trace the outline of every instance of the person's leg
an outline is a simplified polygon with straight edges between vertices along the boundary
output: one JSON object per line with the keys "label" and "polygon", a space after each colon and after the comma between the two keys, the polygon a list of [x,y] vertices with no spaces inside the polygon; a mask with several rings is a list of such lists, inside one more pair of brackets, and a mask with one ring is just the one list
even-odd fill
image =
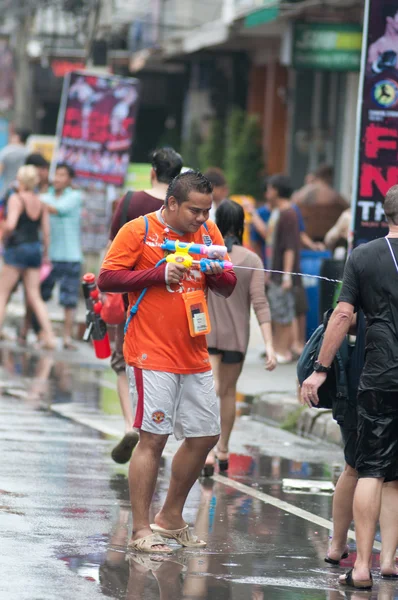
{"label": "person's leg", "polygon": [[173,459],[171,480],[166,500],[163,507],[155,518],[156,525],[168,529],[178,529],[186,525],[182,516],[183,509],[188,493],[199,476],[207,455],[216,444],[219,438],[220,430],[220,417],[219,404],[215,391],[214,379],[211,371],[203,373],[180,376],[180,385],[174,419],[174,431],[177,439],[185,439]]}
{"label": "person's leg", "polygon": [[347,538],[347,533],[353,519],[353,500],[358,478],[357,471],[346,463],[344,471],[340,476],[336,486],[333,498],[333,535],[328,553],[328,558],[334,561],[339,561],[346,550]]}
{"label": "person's leg", "polygon": [[41,296],[40,287],[40,273],[39,269],[28,269],[23,272],[23,282],[28,303],[31,307],[37,318],[43,332],[44,340],[45,345],[49,348],[55,348],[55,338],[51,323],[46,306]]}
{"label": "person's leg", "polygon": [[60,273],[60,304],[64,307],[65,313],[64,321],[63,342],[64,348],[72,350],[76,349],[72,342],[73,329],[75,318],[76,307],[78,303],[80,284],[80,273],[81,267],[80,263],[70,262],[72,263],[65,262],[58,265]]}
{"label": "person's leg", "polygon": [[398,575],[395,558],[398,544],[398,480],[393,482],[385,483],[383,487],[380,520],[382,548],[380,558],[381,573],[385,576]]}
{"label": "person's leg", "polygon": [[129,385],[127,375],[125,370],[118,372],[117,379],[117,389],[121,408],[124,420],[125,428],[125,433],[131,432],[133,425],[134,418],[130,399],[129,390]]}
{"label": "person's leg", "polygon": [[161,455],[168,439],[168,435],[158,435],[140,430],[140,440],[134,452],[130,462],[129,475],[129,484],[131,504],[133,516],[133,523],[132,540],[136,540],[151,535],[149,512],[150,506],[155,489]]}
{"label": "person's leg", "polygon": [[[209,356],[213,374],[215,386],[216,393],[219,398],[220,380],[220,367],[222,360],[222,353],[214,354],[210,353]],[[214,468],[216,459],[214,450],[211,450],[208,454],[206,458],[204,472],[204,476],[208,477],[214,475]]]}
{"label": "person's leg", "polygon": [[134,420],[132,405],[134,393],[130,399],[130,387],[126,371],[123,354],[119,354],[115,351],[112,355],[111,365],[117,374],[117,387],[120,403],[125,425],[125,434],[118,444],[112,449],[111,456],[114,461],[120,464],[125,464],[131,459],[131,455],[139,440],[139,433],[133,428]]}
{"label": "person's leg", "polygon": [[278,356],[278,362],[282,363],[284,362],[288,362],[292,360],[292,355],[290,351],[292,338],[292,322],[286,325],[279,323],[275,322],[273,323],[274,331],[274,345],[275,351]]}
{"label": "person's leg", "polygon": [[5,264],[2,269],[0,273],[1,282],[0,291],[0,332],[3,325],[7,303],[9,299],[11,293],[15,286],[19,280],[21,272],[18,268]]}
{"label": "person's leg", "polygon": [[224,461],[228,459],[229,443],[230,436],[235,422],[236,412],[236,388],[237,382],[242,370],[243,362],[232,364],[221,363],[219,371],[220,381],[220,391],[219,395],[220,399],[221,429],[221,433],[217,448],[217,455],[220,461]]}
{"label": "person's leg", "polygon": [[358,480],[354,498],[354,518],[356,534],[357,552],[353,575],[353,580],[367,580],[369,577],[369,569],[376,530],[377,523],[380,515],[381,500],[383,484],[383,478],[375,478],[365,477]]}
{"label": "person's leg", "polygon": [[162,508],[155,518],[155,523],[162,528],[173,530],[183,528],[186,524],[182,515],[186,499],[192,487],[199,476],[207,455],[217,442],[219,438],[219,435],[206,437],[185,439],[176,454],[173,460],[172,467],[171,481],[165,502]]}

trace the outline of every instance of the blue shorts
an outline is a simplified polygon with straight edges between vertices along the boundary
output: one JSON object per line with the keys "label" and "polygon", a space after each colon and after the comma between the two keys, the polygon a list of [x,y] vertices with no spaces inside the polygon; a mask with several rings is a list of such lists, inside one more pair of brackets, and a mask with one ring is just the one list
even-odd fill
{"label": "blue shorts", "polygon": [[5,247],[3,256],[5,264],[22,270],[29,269],[40,269],[42,258],[41,244],[37,241],[38,242],[30,242],[19,244],[13,246]]}
{"label": "blue shorts", "polygon": [[60,284],[60,304],[66,308],[74,308],[77,306],[78,302],[80,286],[81,264],[80,262],[52,262],[53,268],[49,276],[41,283],[41,292],[43,300],[48,301],[51,297],[54,286],[58,281]]}

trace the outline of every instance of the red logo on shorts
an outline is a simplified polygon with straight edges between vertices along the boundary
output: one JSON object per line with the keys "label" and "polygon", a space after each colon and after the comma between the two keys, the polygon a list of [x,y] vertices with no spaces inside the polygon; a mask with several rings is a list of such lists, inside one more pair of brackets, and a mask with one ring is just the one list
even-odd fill
{"label": "red logo on shorts", "polygon": [[160,424],[161,423],[165,420],[165,413],[162,411],[156,411],[152,414],[152,418],[153,422]]}

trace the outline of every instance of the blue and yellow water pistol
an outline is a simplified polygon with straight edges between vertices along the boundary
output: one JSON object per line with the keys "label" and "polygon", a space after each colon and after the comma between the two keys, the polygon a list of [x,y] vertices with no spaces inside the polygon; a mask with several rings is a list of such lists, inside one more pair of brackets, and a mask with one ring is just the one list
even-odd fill
{"label": "blue and yellow water pistol", "polygon": [[[194,265],[198,265],[201,271],[204,272],[207,270],[207,266],[214,262],[218,264],[224,269],[229,269],[233,268],[233,264],[229,261],[219,259],[227,255],[227,250],[226,246],[212,245],[207,246],[203,244],[187,243],[176,241],[167,240],[160,246],[164,250],[171,252],[166,258],[166,262],[180,264],[189,269]],[[207,258],[203,258],[195,261],[192,255],[207,256]]]}

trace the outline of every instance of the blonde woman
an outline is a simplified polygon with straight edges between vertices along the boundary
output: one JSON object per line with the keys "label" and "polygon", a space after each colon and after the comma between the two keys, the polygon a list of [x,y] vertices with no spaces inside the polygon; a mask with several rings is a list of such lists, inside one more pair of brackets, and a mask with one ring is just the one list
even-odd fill
{"label": "blonde woman", "polygon": [[[32,165],[20,167],[17,174],[18,192],[12,194],[7,203],[7,216],[2,225],[2,229],[4,241],[4,265],[1,272],[0,301],[0,330],[3,325],[7,303],[12,291],[22,277],[27,302],[34,312],[42,328],[42,347],[52,350],[55,346],[55,338],[45,304],[41,298],[40,287],[40,268],[42,259],[46,259],[49,240],[49,216],[46,208],[41,202],[35,191],[39,183],[39,177],[37,169]],[[43,243],[43,252],[41,247],[40,237]]]}

